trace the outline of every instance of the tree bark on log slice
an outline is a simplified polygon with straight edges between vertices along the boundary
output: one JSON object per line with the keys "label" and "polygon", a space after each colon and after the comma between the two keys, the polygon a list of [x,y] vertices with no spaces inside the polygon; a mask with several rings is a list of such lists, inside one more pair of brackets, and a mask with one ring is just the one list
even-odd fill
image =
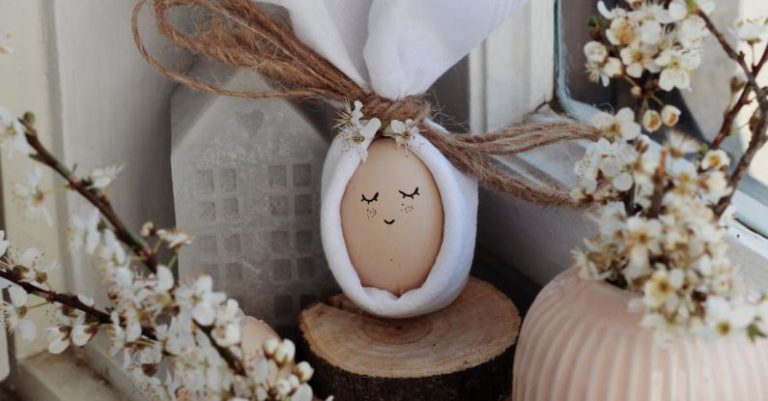
{"label": "tree bark on log slice", "polygon": [[406,319],[384,319],[371,316],[362,311],[343,295],[333,296],[327,304],[317,303],[302,311],[299,317],[299,326],[306,358],[315,369],[312,385],[316,394],[323,396],[333,395],[336,401],[399,400],[417,401],[422,400],[500,401],[507,398],[511,389],[513,354],[521,319],[513,303],[504,295],[490,284],[471,277],[468,285],[456,301],[444,309],[425,316]]}

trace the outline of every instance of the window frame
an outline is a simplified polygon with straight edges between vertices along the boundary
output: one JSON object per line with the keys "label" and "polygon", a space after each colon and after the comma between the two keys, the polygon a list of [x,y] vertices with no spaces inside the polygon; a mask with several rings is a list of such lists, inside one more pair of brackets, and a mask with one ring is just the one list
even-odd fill
{"label": "window frame", "polygon": [[[502,260],[502,265],[512,266],[542,286],[571,265],[571,250],[581,246],[584,238],[598,231],[596,209],[579,210],[557,207],[543,207],[484,190],[481,194],[478,233],[478,243]],[[496,65],[501,66],[515,54],[514,49],[502,48],[495,52],[479,51],[473,52],[470,66],[483,67],[482,73],[476,71],[470,74],[472,94],[470,106],[474,132],[524,120],[549,120],[555,118],[571,118],[587,124],[599,109],[571,98],[565,85],[564,59],[566,49],[561,46],[563,33],[561,8],[563,0],[555,0],[550,10],[550,2],[534,2],[528,5],[530,15],[551,13],[550,23],[540,19],[534,24],[520,17],[524,12],[512,18],[516,24],[528,24],[529,37],[543,47],[538,38],[551,37],[551,59],[540,53],[519,63],[547,67],[552,66],[551,74],[552,91],[547,97],[547,107],[531,107],[527,116],[517,109],[513,115],[498,112],[486,106],[489,101],[487,87],[496,82],[509,78],[509,71],[515,71],[515,76],[525,76],[520,69],[487,68]],[[755,289],[768,289],[768,240],[762,233],[768,233],[768,221],[760,216],[768,216],[768,206],[738,189],[733,202],[737,209],[737,219],[729,229],[729,255]],[[546,149],[508,157],[498,157],[498,161],[514,172],[529,178],[536,184],[569,188],[575,181],[573,170],[575,163],[585,150],[586,142],[578,141],[550,146]],[[488,43],[505,41],[511,44],[516,37],[502,28],[489,39]],[[499,98],[491,100],[500,104],[514,104],[515,97],[496,94]],[[540,98],[541,92],[527,93],[529,104]],[[551,111],[549,105],[561,110],[559,116]],[[496,270],[503,276],[505,267],[500,265]],[[551,29],[552,36],[540,33]],[[490,120],[493,124],[482,124]]]}

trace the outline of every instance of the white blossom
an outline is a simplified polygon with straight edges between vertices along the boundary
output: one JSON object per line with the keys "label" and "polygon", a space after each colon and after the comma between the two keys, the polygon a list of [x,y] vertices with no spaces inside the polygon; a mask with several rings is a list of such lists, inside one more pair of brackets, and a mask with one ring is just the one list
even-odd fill
{"label": "white blossom", "polygon": [[172,272],[168,267],[160,264],[157,268],[157,284],[156,289],[159,291],[168,291],[173,287],[175,283],[175,279]]}
{"label": "white blossom", "polygon": [[681,47],[693,54],[698,55],[704,39],[709,36],[710,33],[706,26],[705,22],[699,15],[693,15],[683,20],[679,25],[677,29],[677,39]]}
{"label": "white blossom", "polygon": [[[669,13],[673,21],[679,21],[684,19],[690,15],[690,13],[696,11],[689,8],[686,0],[673,0],[668,7]],[[706,14],[710,14],[714,9],[715,5],[713,0],[690,0],[695,6]]]}
{"label": "white blossom", "polygon": [[123,167],[122,165],[110,165],[96,168],[88,175],[88,180],[92,188],[101,189],[107,189],[116,179],[118,174],[122,171]]}
{"label": "white blossom", "polygon": [[593,117],[593,124],[602,131],[605,137],[612,140],[618,139],[629,140],[637,138],[641,131],[640,125],[635,122],[635,113],[629,108],[623,108],[615,115],[604,112],[599,113]]}
{"label": "white blossom", "polygon": [[72,215],[69,228],[70,240],[70,248],[77,249],[83,248],[87,253],[92,255],[96,251],[101,239],[101,233],[99,226],[101,217],[99,212],[96,208],[92,208],[82,215]]}
{"label": "white blossom", "polygon": [[7,108],[0,106],[0,146],[11,149],[12,151],[20,153],[24,155],[28,155],[33,151],[26,140],[25,129],[17,117],[10,112]]}
{"label": "white blossom", "polygon": [[383,131],[383,136],[393,138],[396,142],[398,148],[404,145],[407,151],[410,141],[419,134],[419,129],[417,123],[412,119],[408,119],[404,121],[396,120],[392,120],[389,126]]}
{"label": "white blossom", "polygon": [[655,110],[649,109],[643,114],[643,118],[642,123],[643,123],[643,127],[647,131],[651,133],[657,131],[662,125],[662,119],[660,114]]}
{"label": "white blossom", "polygon": [[217,306],[226,300],[226,296],[222,293],[212,291],[213,282],[211,276],[203,275],[198,278],[191,286],[182,286],[176,290],[176,295],[177,301],[181,304],[191,306],[192,316],[198,323],[204,326],[211,326],[215,321]]}
{"label": "white blossom", "polygon": [[337,125],[340,129],[340,136],[345,144],[344,150],[354,149],[360,157],[361,161],[365,161],[367,157],[367,149],[368,145],[382,126],[382,123],[377,117],[369,120],[363,119],[362,102],[355,100],[352,106],[347,103],[344,110],[340,113],[340,117]]}
{"label": "white blossom", "polygon": [[613,57],[609,57],[602,63],[587,63],[587,70],[589,75],[589,79],[594,82],[601,82],[604,86],[608,86],[611,78],[621,76],[622,72],[622,62],[617,58]]}
{"label": "white blossom", "polygon": [[656,49],[643,46],[638,42],[636,42],[620,50],[621,62],[625,65],[627,75],[634,78],[640,78],[646,70],[652,73],[656,73],[661,69],[655,64]]}
{"label": "white blossom", "polygon": [[702,160],[701,164],[701,168],[705,170],[714,169],[719,169],[730,165],[730,158],[723,150],[719,149],[717,150],[711,150],[706,154]]}
{"label": "white blossom", "polygon": [[97,325],[93,324],[79,324],[74,326],[71,333],[72,343],[77,346],[83,346],[87,344],[92,338],[97,331]]}
{"label": "white blossom", "polygon": [[717,335],[724,337],[728,337],[746,328],[753,321],[757,314],[757,309],[748,305],[734,305],[725,298],[716,296],[712,296],[707,299],[708,325]]}
{"label": "white blossom", "polygon": [[677,158],[699,151],[700,145],[696,140],[685,134],[678,131],[670,131],[668,137],[666,144],[670,151],[672,157]]}
{"label": "white blossom", "polygon": [[681,113],[680,109],[674,106],[670,105],[665,105],[662,109],[661,118],[664,124],[669,127],[673,127],[678,123]]}
{"label": "white blossom", "polygon": [[295,345],[292,341],[288,339],[284,339],[277,347],[274,354],[274,358],[277,363],[281,365],[285,365],[294,358],[296,349],[295,350]]}
{"label": "white blossom", "polygon": [[297,376],[301,381],[305,383],[309,381],[312,377],[314,373],[314,369],[306,362],[301,362],[296,365],[294,370]]}
{"label": "white blossom", "polygon": [[699,66],[701,62],[700,55],[692,52],[686,52],[675,49],[666,49],[657,57],[655,61],[662,69],[659,79],[659,87],[666,91],[670,91],[675,88],[683,90],[690,90],[690,73]]}
{"label": "white blossom", "polygon": [[49,212],[45,206],[46,192],[42,187],[42,172],[39,168],[35,168],[32,173],[28,174],[26,183],[16,183],[13,188],[13,194],[14,198],[20,206],[25,216],[30,219],[34,220],[43,219],[50,225],[52,224],[52,219]]}
{"label": "white blossom", "polygon": [[605,61],[608,56],[608,50],[605,45],[597,41],[589,41],[584,47],[584,53],[588,62],[590,63],[601,64]]}
{"label": "white blossom", "polygon": [[192,243],[192,237],[183,231],[178,229],[160,229],[156,231],[159,238],[164,241],[169,248],[174,250],[178,250],[182,247],[188,245]]}
{"label": "white blossom", "polygon": [[678,300],[676,291],[682,287],[684,280],[684,275],[681,269],[675,269],[670,272],[662,269],[654,271],[650,278],[645,282],[644,289],[644,302],[648,307],[657,308],[666,303],[676,304]]}
{"label": "white blossom", "polygon": [[240,343],[241,339],[241,319],[242,313],[237,302],[233,299],[228,299],[224,304],[219,305],[214,324],[213,337],[216,342],[222,346],[232,346]]}
{"label": "white blossom", "polygon": [[615,17],[611,22],[608,29],[605,32],[607,38],[612,45],[630,45],[639,39],[638,25],[628,17]]}
{"label": "white blossom", "polygon": [[749,43],[757,43],[764,39],[768,31],[768,26],[765,19],[761,18],[762,19],[746,19],[737,21],[736,28],[736,32],[739,39]]}
{"label": "white blossom", "polygon": [[17,285],[12,285],[8,287],[8,292],[10,303],[3,302],[2,309],[5,325],[11,332],[15,332],[23,339],[29,341],[33,340],[36,336],[36,326],[34,322],[26,316],[28,311],[27,304],[28,297],[26,291]]}

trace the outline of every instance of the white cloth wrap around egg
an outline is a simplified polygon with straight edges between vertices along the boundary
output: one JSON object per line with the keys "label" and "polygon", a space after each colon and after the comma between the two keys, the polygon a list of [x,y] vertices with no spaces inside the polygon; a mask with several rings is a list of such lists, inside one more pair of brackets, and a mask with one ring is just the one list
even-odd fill
{"label": "white cloth wrap around egg", "polygon": [[[289,13],[294,32],[302,41],[328,60],[359,85],[389,99],[397,99],[425,92],[447,70],[467,54],[526,0],[267,0],[263,2],[285,7]],[[444,211],[444,227],[443,242],[430,273],[421,287],[408,291],[399,297],[380,289],[363,287],[348,254],[340,220],[340,206],[347,184],[361,161],[356,151],[344,152],[342,138],[337,137],[333,142],[324,165],[321,201],[321,234],[328,263],[343,292],[361,308],[374,314],[387,317],[409,317],[429,313],[447,305],[460,293],[467,281],[471,264],[476,233],[477,181],[459,171],[429,142],[418,135],[410,147],[432,173],[440,193]],[[443,128],[431,121],[426,121],[436,132],[446,132]]]}
{"label": "white cloth wrap around egg", "polygon": [[[356,271],[351,262],[343,235],[340,208],[341,201],[348,183],[361,162],[360,156],[354,150],[345,152],[342,138],[338,135],[331,146],[323,168],[321,202],[321,236],[328,263],[337,281],[346,295],[356,304],[370,313],[388,317],[408,317],[428,313],[448,305],[460,293],[467,281],[474,251],[476,228],[477,196],[478,180],[457,170],[434,146],[420,135],[411,140],[410,151],[418,157],[431,172],[439,191],[444,210],[443,241],[435,261],[426,280],[421,287],[408,291],[399,297],[385,290],[362,286]],[[434,129],[444,131],[441,126],[431,123]],[[361,146],[370,146],[370,139]]]}

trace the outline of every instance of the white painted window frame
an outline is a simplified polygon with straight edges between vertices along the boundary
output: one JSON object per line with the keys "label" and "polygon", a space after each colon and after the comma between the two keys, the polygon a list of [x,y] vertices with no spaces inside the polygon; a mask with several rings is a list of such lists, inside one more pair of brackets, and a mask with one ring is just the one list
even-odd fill
{"label": "white painted window frame", "polygon": [[[558,49],[558,15],[559,5],[558,1],[534,1],[491,36],[485,44],[472,53],[470,61],[471,125],[475,132],[498,128],[526,119],[558,118],[536,106],[555,100],[567,116],[586,123],[598,109],[571,99],[561,85],[556,85],[558,79],[564,79],[557,64],[563,62],[564,49]],[[481,245],[500,258],[505,266],[512,266],[542,286],[571,265],[571,250],[582,245],[584,238],[598,231],[595,210],[579,210],[555,207],[543,207],[484,190],[481,195],[478,238]],[[731,257],[756,289],[768,289],[768,239],[756,232],[768,233],[768,206],[740,191],[735,196],[734,203],[739,210],[738,220],[731,228],[728,240]],[[585,150],[584,141],[552,146],[543,150],[497,159],[500,163],[542,185],[555,185],[563,189],[570,188],[576,180],[572,168]],[[514,277],[500,265],[497,273],[503,276]],[[520,37],[531,39],[521,44]]]}

